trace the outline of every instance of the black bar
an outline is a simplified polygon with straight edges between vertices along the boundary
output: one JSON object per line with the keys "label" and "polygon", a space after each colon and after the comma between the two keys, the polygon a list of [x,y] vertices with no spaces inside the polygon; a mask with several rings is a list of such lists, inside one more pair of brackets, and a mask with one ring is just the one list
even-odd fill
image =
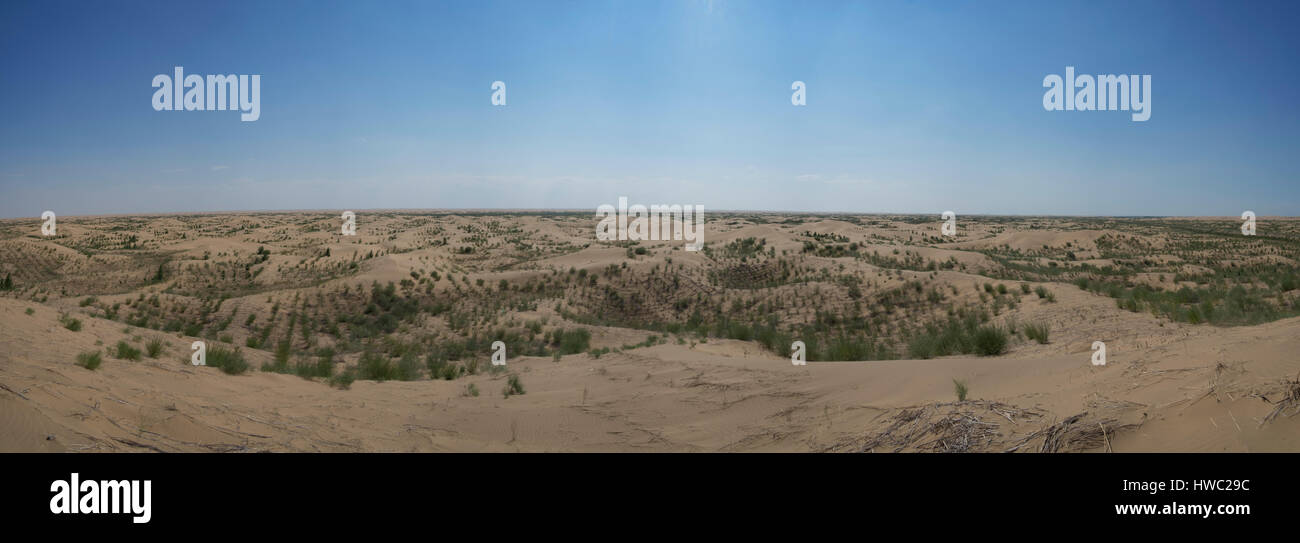
{"label": "black bar", "polygon": [[[937,519],[933,530],[958,529],[956,523],[1063,523],[1060,528],[1145,526],[1162,529],[1280,525],[1295,514],[1295,454],[894,455],[698,454],[153,454],[23,454],[5,456],[10,474],[4,509],[15,529],[92,529],[97,533],[191,534],[210,530],[240,532],[269,527],[304,533],[331,533],[339,523],[361,528],[370,523],[483,523],[509,531],[502,523],[528,522],[529,535],[583,524],[579,517],[635,523],[637,533],[689,521],[720,529],[730,522],[738,529],[797,528],[808,523],[859,530],[866,521],[916,530],[916,519]],[[140,525],[128,514],[55,514],[50,511],[53,481],[67,480],[76,472],[80,480],[150,480],[152,518]],[[1249,506],[1248,514],[1116,514],[1116,505]],[[1165,482],[1165,490],[1125,489],[1125,482]],[[1215,481],[1220,490],[1193,490],[1194,481]],[[1186,481],[1187,490],[1169,490],[1171,480]]]}

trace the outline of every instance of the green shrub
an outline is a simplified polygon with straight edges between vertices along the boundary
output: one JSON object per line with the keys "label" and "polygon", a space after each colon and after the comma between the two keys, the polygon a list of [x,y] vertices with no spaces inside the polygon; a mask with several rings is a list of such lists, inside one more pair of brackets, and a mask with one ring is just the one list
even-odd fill
{"label": "green shrub", "polygon": [[965,382],[953,378],[954,387],[954,391],[959,401],[965,402],[967,397],[968,392],[968,388]]}
{"label": "green shrub", "polygon": [[1024,326],[1025,334],[1028,338],[1036,341],[1040,344],[1046,344],[1049,342],[1050,326],[1046,323],[1037,323],[1035,324],[1028,324]]}
{"label": "green shrub", "polygon": [[507,383],[503,390],[503,396],[507,398],[513,395],[521,395],[526,393],[519,377],[517,374],[510,374],[507,379]]}
{"label": "green shrub", "polygon": [[387,357],[379,352],[369,351],[362,355],[358,363],[357,369],[358,377],[365,380],[384,381],[397,379],[399,375],[398,367]]}
{"label": "green shrub", "polygon": [[978,328],[973,335],[975,351],[982,356],[990,356],[1003,354],[1006,350],[1009,337],[1006,331],[999,327],[991,325],[986,325]]}
{"label": "green shrub", "polygon": [[82,330],[82,322],[78,319],[65,315],[60,317],[61,324],[68,330],[76,332]]}
{"label": "green shrub", "polygon": [[124,359],[136,361],[141,360],[141,353],[140,349],[133,347],[124,340],[120,340],[115,347],[115,352],[114,356],[119,359]]}
{"label": "green shrub", "polygon": [[458,365],[450,362],[441,357],[431,353],[426,356],[426,365],[429,371],[431,379],[453,380],[461,376],[465,369]]}
{"label": "green shrub", "polygon": [[294,373],[299,376],[305,379],[310,379],[318,377],[323,378],[330,378],[333,373],[333,368],[332,359],[321,357],[314,361],[305,358],[298,360],[294,367]]}
{"label": "green shrub", "polygon": [[403,381],[410,381],[419,379],[421,375],[420,364],[418,356],[415,352],[411,351],[404,354],[400,359],[396,366],[396,372],[395,379]]}
{"label": "green shrub", "polygon": [[355,372],[353,368],[347,368],[346,370],[335,375],[329,378],[328,382],[330,386],[344,390],[349,389],[355,378]]}
{"label": "green shrub", "polygon": [[477,397],[481,394],[478,388],[475,383],[470,383],[466,389],[466,396]]}
{"label": "green shrub", "polygon": [[92,371],[96,369],[101,365],[102,361],[101,353],[98,351],[92,351],[79,354],[76,359],[78,365]]}
{"label": "green shrub", "polygon": [[146,345],[146,353],[151,358],[158,358],[163,349],[163,344],[161,340],[157,338],[152,338]]}
{"label": "green shrub", "polygon": [[283,340],[277,343],[274,354],[274,359],[277,365],[283,366],[288,364],[289,359],[292,352],[291,345],[288,340]]}
{"label": "green shrub", "polygon": [[215,345],[207,350],[205,363],[209,366],[217,368],[227,374],[236,375],[243,373],[249,369],[249,365],[238,348],[232,349],[219,345]]}
{"label": "green shrub", "polygon": [[908,349],[909,357],[915,359],[930,359],[935,355],[937,338],[933,335],[927,334],[919,334],[911,339],[908,344]]}
{"label": "green shrub", "polygon": [[589,345],[591,337],[590,331],[584,328],[577,328],[579,329],[567,330],[559,333],[559,352],[564,355],[580,353],[589,349]]}

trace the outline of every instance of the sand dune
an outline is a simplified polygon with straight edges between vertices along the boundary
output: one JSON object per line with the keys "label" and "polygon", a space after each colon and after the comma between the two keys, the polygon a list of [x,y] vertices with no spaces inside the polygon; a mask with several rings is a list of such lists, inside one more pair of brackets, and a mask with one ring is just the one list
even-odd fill
{"label": "sand dune", "polygon": [[[27,222],[0,222],[0,270],[17,284],[0,298],[0,451],[999,451],[1297,451],[1300,443],[1300,322],[1294,244],[1282,236],[1234,248],[1243,262],[1257,263],[1252,276],[1217,257],[1218,246],[1152,221],[965,219],[964,241],[945,243],[926,219],[766,217],[761,225],[738,215],[709,223],[707,251],[685,252],[679,242],[599,243],[586,216],[427,215],[380,212],[361,216],[358,237],[339,237],[331,213],[158,217],[132,238],[115,219],[60,217],[65,234],[53,240],[32,237]],[[960,317],[1011,332],[1006,348],[985,354],[936,355],[912,342]],[[239,376],[189,364],[190,343],[202,337],[209,345],[238,346],[252,370]],[[423,358],[412,380],[371,381],[358,370],[363,354],[397,362],[414,352]],[[280,346],[294,365],[331,351],[328,375],[362,375],[347,388],[273,367]],[[820,361],[792,366],[784,346],[794,339],[821,340]],[[487,371],[488,342],[507,338],[513,350],[503,371]],[[114,345],[142,347],[153,339],[165,345],[158,358],[116,359]],[[432,374],[447,344],[476,349],[449,359],[461,368],[450,379]],[[829,343],[850,338],[872,360],[838,358]],[[560,353],[561,333],[587,331],[578,349]],[[76,364],[79,353],[102,352],[103,364],[93,372]],[[1106,342],[1108,365],[1091,365],[1093,341]],[[1030,341],[1026,325],[1050,327],[1051,341]],[[1252,290],[1230,291],[1215,275],[1233,277]],[[503,395],[511,375],[523,382],[524,394]],[[959,401],[954,381],[964,382],[969,394]],[[1168,239],[1183,244],[1158,253]]]}
{"label": "sand dune", "polygon": [[[73,365],[75,353],[122,337],[120,325],[94,318],[77,334],[60,327],[51,309],[24,316],[25,303],[0,299],[4,353],[0,357],[3,450],[11,451],[265,451],[701,451],[1008,450],[1039,450],[1043,431],[1081,414],[1064,432],[1080,434],[1059,451],[1276,451],[1300,449],[1300,417],[1266,419],[1285,397],[1284,382],[1300,373],[1300,318],[1250,328],[1208,329],[1156,346],[1146,346],[1138,334],[1117,335],[1108,366],[1092,367],[1088,352],[1030,354],[1022,357],[812,363],[800,368],[744,342],[718,340],[696,346],[662,345],[592,359],[585,354],[562,359],[520,358],[509,363],[525,379],[528,394],[502,399],[503,378],[480,375],[456,381],[357,382],[347,391],[288,375],[261,373],[233,376],[182,362],[188,342],[169,335],[166,356],[136,362],[109,358],[97,372]],[[967,381],[972,400],[953,402],[951,378]],[[469,382],[486,392],[477,398],[463,394]],[[964,420],[986,426],[963,429]]]}

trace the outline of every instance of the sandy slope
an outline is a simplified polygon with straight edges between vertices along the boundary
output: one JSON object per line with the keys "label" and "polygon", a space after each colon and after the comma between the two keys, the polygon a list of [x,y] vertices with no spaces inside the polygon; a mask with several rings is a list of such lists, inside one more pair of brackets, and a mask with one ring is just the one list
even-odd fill
{"label": "sandy slope", "polygon": [[[53,307],[0,298],[0,451],[854,451],[933,450],[1300,451],[1300,419],[1294,402],[1266,422],[1285,395],[1283,382],[1300,374],[1300,318],[1242,328],[1171,327],[1161,336],[1137,336],[1131,323],[1076,317],[1077,337],[1064,332],[1050,345],[1023,345],[1005,357],[911,361],[815,363],[799,368],[748,343],[716,340],[694,346],[670,344],[592,357],[511,359],[510,369],[520,374],[528,393],[503,399],[504,378],[484,374],[453,381],[357,382],[347,391],[291,376],[253,371],[240,377],[185,365],[189,339],[138,329],[131,332],[168,341],[164,356],[135,362],[107,358],[97,372],[74,365],[75,354],[127,338],[120,323],[89,318],[79,333],[60,327]],[[1112,362],[1104,367],[1091,367],[1085,337],[1097,334],[1084,324],[1108,331]],[[1064,323],[1090,302],[1075,291],[1047,310]],[[954,402],[952,378],[968,382],[971,401]],[[259,366],[268,353],[246,349],[250,364]],[[477,398],[464,395],[469,382],[483,391]],[[1109,311],[1118,320],[1150,317]]]}

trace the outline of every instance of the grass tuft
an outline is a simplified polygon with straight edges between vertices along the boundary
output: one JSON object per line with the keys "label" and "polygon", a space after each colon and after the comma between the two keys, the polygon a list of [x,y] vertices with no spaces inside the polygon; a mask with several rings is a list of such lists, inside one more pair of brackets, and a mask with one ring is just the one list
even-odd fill
{"label": "grass tuft", "polygon": [[151,358],[158,358],[163,350],[163,344],[161,340],[157,338],[152,338],[146,345],[146,353]]}
{"label": "grass tuft", "polygon": [[209,366],[215,367],[227,374],[232,375],[237,375],[243,373],[249,369],[249,365],[238,348],[232,349],[219,345],[215,345],[207,351],[205,363]]}
{"label": "grass tuft", "polygon": [[520,395],[525,394],[525,390],[519,377],[517,374],[510,374],[507,379],[507,383],[503,390],[503,395],[506,399],[513,395]]}
{"label": "grass tuft", "polygon": [[1006,351],[1009,337],[1005,329],[992,325],[986,325],[980,327],[976,330],[973,338],[976,352],[983,356],[991,356],[1003,354]]}
{"label": "grass tuft", "polygon": [[1046,323],[1039,323],[1037,324],[1028,324],[1024,326],[1025,334],[1028,338],[1036,341],[1040,344],[1046,344],[1049,342],[1050,326]]}
{"label": "grass tuft", "polygon": [[124,340],[120,340],[115,347],[114,356],[119,359],[123,359],[137,361],[141,359],[141,350],[132,346]]}
{"label": "grass tuft", "polygon": [[92,371],[98,368],[102,362],[102,357],[100,351],[92,351],[79,354],[77,357],[77,365]]}
{"label": "grass tuft", "polygon": [[968,392],[968,388],[965,382],[953,378],[954,387],[954,391],[959,401],[966,401]]}

